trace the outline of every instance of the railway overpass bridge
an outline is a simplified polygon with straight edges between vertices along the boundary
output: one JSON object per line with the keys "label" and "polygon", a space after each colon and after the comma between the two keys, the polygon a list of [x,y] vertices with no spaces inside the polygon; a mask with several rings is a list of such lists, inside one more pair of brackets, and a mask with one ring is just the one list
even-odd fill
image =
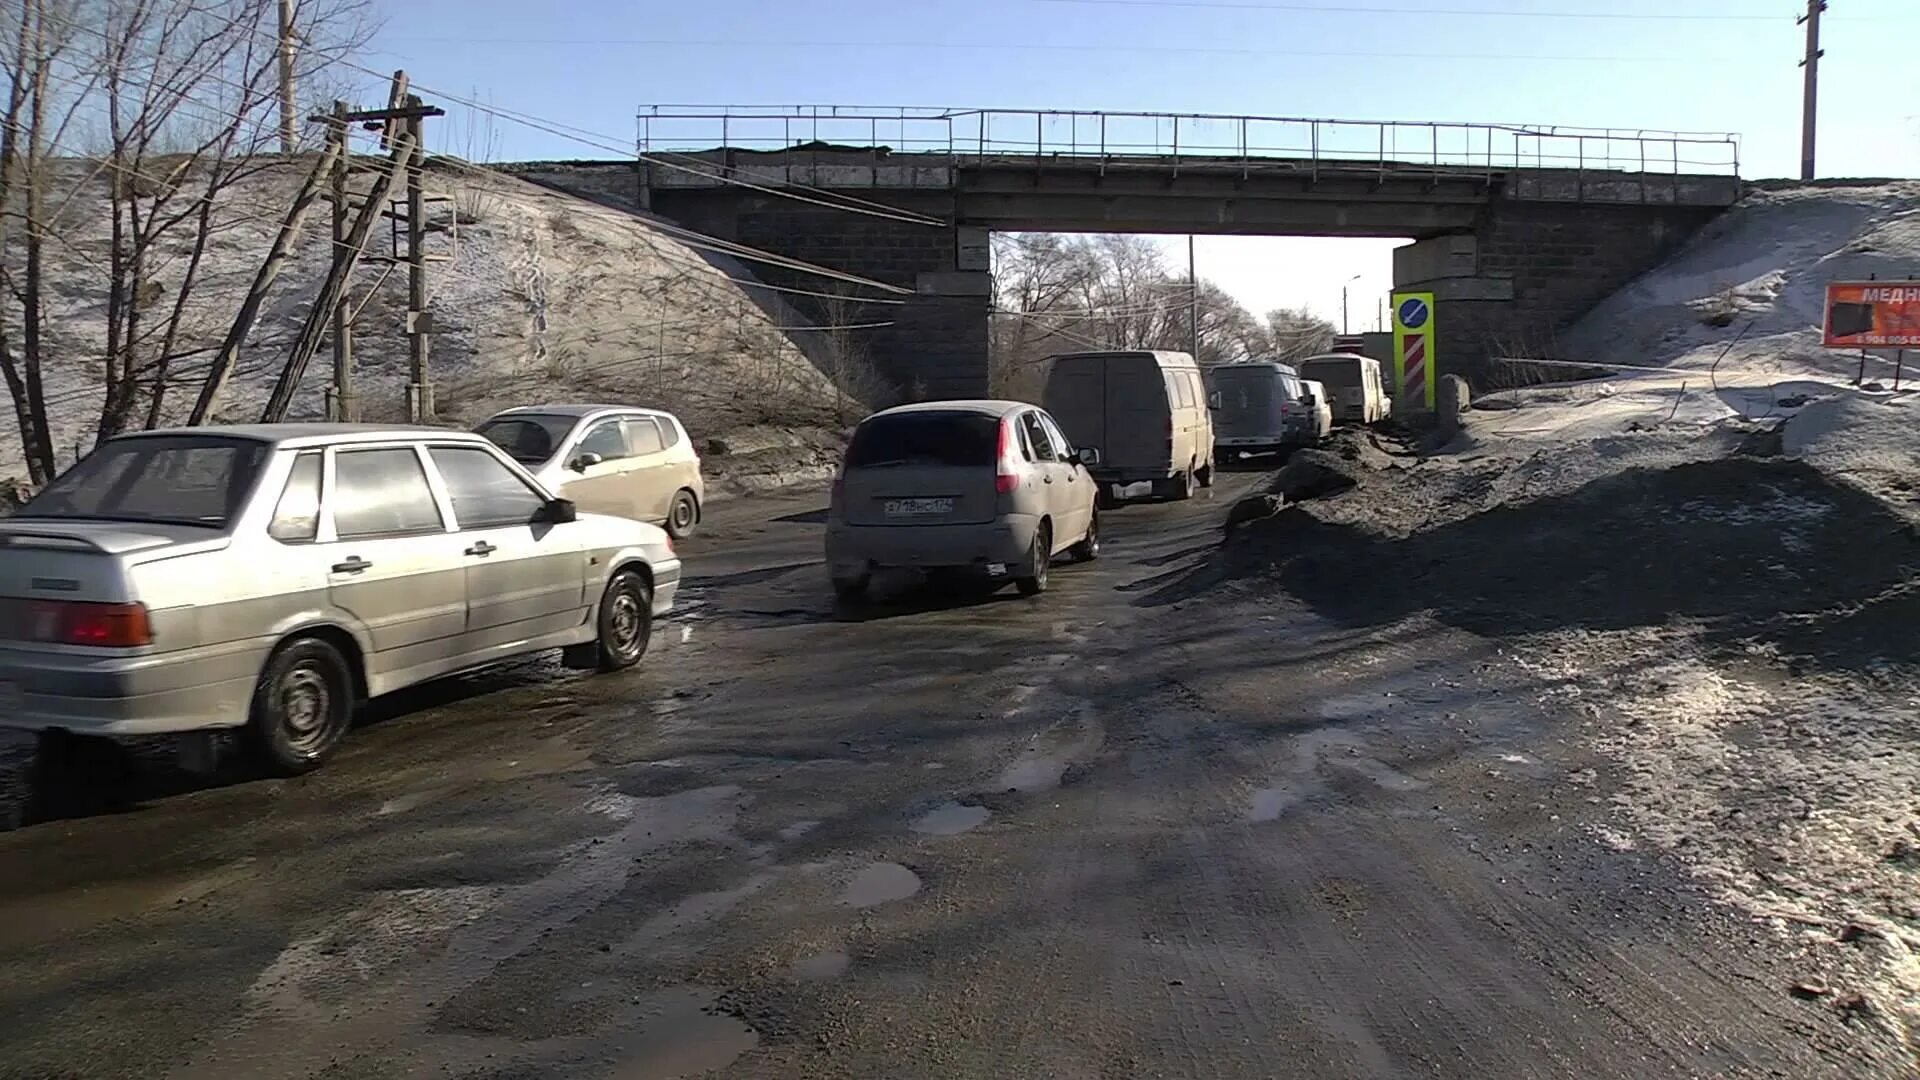
{"label": "railway overpass bridge", "polygon": [[[1556,332],[1614,290],[1659,262],[1741,195],[1737,139],[1731,135],[1469,124],[1339,121],[1233,116],[835,107],[756,109],[657,106],[641,112],[635,162],[533,162],[511,167],[525,178],[587,197],[646,210],[701,233],[910,289],[865,341],[877,368],[904,391],[935,398],[985,393],[991,291],[988,237],[995,230],[1400,237],[1416,241],[1394,255],[1394,286],[1436,292],[1439,369],[1474,373],[1497,343],[1547,351]],[[796,295],[788,299],[818,323],[845,318],[846,303]],[[820,291],[820,280],[782,269],[754,268],[767,283]]]}

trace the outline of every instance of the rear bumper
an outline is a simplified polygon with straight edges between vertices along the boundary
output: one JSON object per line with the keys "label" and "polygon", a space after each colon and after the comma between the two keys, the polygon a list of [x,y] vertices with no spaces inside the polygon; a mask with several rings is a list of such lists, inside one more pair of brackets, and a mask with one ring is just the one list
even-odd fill
{"label": "rear bumper", "polygon": [[97,657],[0,646],[0,726],[38,731],[56,729],[92,735],[142,735],[237,727],[245,723],[259,665],[266,656],[232,652],[213,657],[125,656]]}
{"label": "rear bumper", "polygon": [[991,522],[964,525],[862,526],[835,521],[828,524],[825,556],[834,577],[854,577],[873,569],[890,567],[935,568],[982,566],[995,563],[1012,564],[1024,561],[1031,549],[1039,518],[1032,515],[1007,515]]}
{"label": "rear bumper", "polygon": [[1127,467],[1123,468],[1103,467],[1091,469],[1090,473],[1096,482],[1105,485],[1119,484],[1124,485],[1144,481],[1164,481],[1175,475],[1170,466],[1152,466],[1148,467]]}

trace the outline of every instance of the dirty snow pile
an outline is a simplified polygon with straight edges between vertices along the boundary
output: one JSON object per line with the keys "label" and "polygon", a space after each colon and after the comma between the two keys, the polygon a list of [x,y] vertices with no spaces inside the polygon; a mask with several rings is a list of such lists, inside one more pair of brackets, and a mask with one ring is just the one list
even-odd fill
{"label": "dirty snow pile", "polygon": [[[465,425],[509,405],[584,398],[659,406],[679,412],[698,438],[742,432],[741,445],[781,441],[781,431],[836,425],[841,404],[833,386],[784,328],[801,322],[772,292],[736,283],[751,273],[736,261],[695,250],[630,214],[457,163],[435,160],[427,171],[430,255],[428,304],[436,320],[431,360],[441,421]],[[60,208],[60,243],[50,247],[50,354],[45,379],[62,463],[90,440],[98,415],[106,314],[104,274],[110,240],[106,182],[94,178]],[[175,353],[185,354],[162,412],[164,422],[182,419],[197,393],[211,347],[225,334],[309,163],[297,160],[249,178],[224,193]],[[353,342],[363,419],[379,423],[403,419],[408,368],[406,267],[392,263],[393,244],[383,223],[349,290],[358,311]],[[216,417],[255,420],[326,272],[331,250],[324,204],[310,214],[299,243],[269,295]],[[169,311],[191,251],[192,230],[182,228],[158,260],[159,311]],[[319,418],[330,374],[329,352],[324,346],[307,369],[289,419]],[[0,478],[22,474],[18,431],[0,423]]]}

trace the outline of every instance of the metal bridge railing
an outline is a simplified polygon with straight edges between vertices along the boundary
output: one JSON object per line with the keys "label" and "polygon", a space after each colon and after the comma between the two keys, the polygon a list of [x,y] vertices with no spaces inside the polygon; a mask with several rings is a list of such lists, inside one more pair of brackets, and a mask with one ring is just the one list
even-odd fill
{"label": "metal bridge railing", "polygon": [[1247,173],[1269,168],[1416,170],[1495,173],[1523,169],[1738,176],[1740,139],[1735,134],[1512,124],[1353,120],[1138,112],[925,108],[894,106],[738,106],[656,105],[640,109],[636,145],[641,155],[709,151],[719,147],[767,152],[821,150],[916,153],[940,157],[956,167],[1029,158],[1037,164],[1078,160],[1118,169],[1131,165],[1233,167]]}

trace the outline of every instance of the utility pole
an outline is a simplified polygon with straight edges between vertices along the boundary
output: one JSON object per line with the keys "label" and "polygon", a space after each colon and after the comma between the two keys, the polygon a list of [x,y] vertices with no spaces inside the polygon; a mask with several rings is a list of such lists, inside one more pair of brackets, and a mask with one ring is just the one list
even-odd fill
{"label": "utility pole", "polygon": [[1801,180],[1812,181],[1816,176],[1815,156],[1817,104],[1817,77],[1818,61],[1824,55],[1819,43],[1820,18],[1827,6],[1827,0],[1808,0],[1807,13],[1796,21],[1806,26],[1806,53],[1800,65],[1804,70],[1801,165]]}
{"label": "utility pole", "polygon": [[1198,339],[1198,293],[1194,236],[1189,233],[1188,242],[1189,268],[1189,354],[1197,363],[1199,358]]}
{"label": "utility pole", "polygon": [[435,413],[429,366],[432,319],[427,307],[424,192],[422,185],[422,167],[424,161],[422,99],[416,95],[407,95],[403,108],[413,113],[406,121],[406,129],[412,140],[411,159],[406,171],[407,195],[407,247],[409,304],[406,327],[410,346],[411,378],[408,390],[409,417],[415,423],[431,422]]}
{"label": "utility pole", "polygon": [[[345,291],[332,313],[332,332],[333,385],[328,418],[342,422],[357,422],[359,418],[354,382],[351,312]],[[326,143],[337,152],[331,176],[333,252],[338,252],[347,240],[350,225],[349,210],[349,187],[351,157],[348,146],[350,124],[347,103],[335,100]]]}
{"label": "utility pole", "polygon": [[271,246],[267,257],[259,269],[202,386],[188,421],[189,426],[198,426],[208,421],[269,290],[285,262],[290,249],[297,240],[302,220],[311,204],[317,199],[322,181],[333,168],[333,156],[344,152],[344,146],[330,143],[297,194]]}
{"label": "utility pole", "polygon": [[296,0],[278,0],[278,89],[280,110],[281,148],[283,155],[295,153],[298,137],[294,74],[297,38],[295,27],[295,14]]}

